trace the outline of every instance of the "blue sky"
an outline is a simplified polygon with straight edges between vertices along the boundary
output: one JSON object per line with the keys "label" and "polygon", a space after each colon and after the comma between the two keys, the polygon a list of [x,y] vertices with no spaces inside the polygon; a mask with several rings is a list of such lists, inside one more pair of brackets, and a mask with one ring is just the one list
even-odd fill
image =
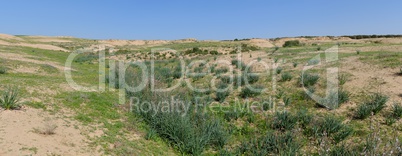
{"label": "blue sky", "polygon": [[35,1],[23,0],[14,0],[12,1],[3,1],[0,7],[0,33],[19,35],[75,36],[74,37],[97,39],[174,39],[191,38],[204,39],[265,38],[270,38],[290,36],[307,36],[369,34],[402,34],[402,1],[398,0],[379,1],[369,0],[335,0],[331,1],[317,0],[278,0],[274,1],[262,0],[230,0],[208,0],[190,1],[166,0],[162,1],[142,0],[116,0],[112,1],[70,0],[61,1],[49,0],[39,0]]}

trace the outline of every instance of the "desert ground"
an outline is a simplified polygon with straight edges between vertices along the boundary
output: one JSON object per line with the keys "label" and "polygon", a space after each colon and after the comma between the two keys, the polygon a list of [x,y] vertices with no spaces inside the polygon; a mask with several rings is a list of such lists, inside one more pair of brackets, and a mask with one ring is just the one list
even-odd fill
{"label": "desert ground", "polygon": [[[296,37],[269,39],[239,39],[219,41],[206,41],[194,39],[162,40],[95,40],[61,36],[57,37],[37,36],[19,36],[0,34],[0,156],[7,155],[402,155],[402,37],[382,37],[354,39],[347,37]],[[190,103],[189,112],[185,115],[170,112],[160,113],[155,109],[149,112],[142,112],[131,108],[129,96],[138,97],[140,101],[159,102],[173,97]],[[112,69],[120,62],[128,65],[123,80],[128,85],[137,85],[144,74],[134,63],[144,64],[151,69],[149,65],[153,60],[155,65],[154,76],[149,80],[154,80],[159,88],[175,88],[170,91],[162,93],[151,93],[147,84],[141,92],[129,92],[119,80],[119,70]],[[331,73],[330,69],[336,69],[336,95],[326,90],[330,85],[327,75]],[[14,92],[18,93],[18,100],[9,108],[3,106],[8,95]],[[90,89],[80,90],[71,85],[66,78],[66,72],[71,73],[71,77],[76,84]],[[67,59],[73,54],[77,55],[70,66],[66,66]],[[203,107],[208,107],[207,111],[199,112],[197,100],[201,101]],[[327,98],[323,101],[312,99],[311,94]],[[206,92],[190,89],[189,84],[196,88],[208,88]],[[217,88],[229,88],[222,92],[212,89],[216,81]],[[257,110],[251,110],[245,107],[254,102]],[[245,71],[258,74],[253,76],[242,75]],[[255,91],[247,89],[248,84],[259,90]],[[336,54],[336,59],[332,60],[327,56]],[[186,64],[184,69],[180,67],[181,60]],[[105,55],[104,60],[99,58],[100,52]],[[198,76],[191,73],[203,73]],[[127,99],[121,103],[121,98]]]}

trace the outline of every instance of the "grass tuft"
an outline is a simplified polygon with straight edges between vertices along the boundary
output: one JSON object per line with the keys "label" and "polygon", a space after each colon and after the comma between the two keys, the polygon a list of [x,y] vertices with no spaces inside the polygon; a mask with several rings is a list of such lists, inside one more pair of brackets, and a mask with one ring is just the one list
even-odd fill
{"label": "grass tuft", "polygon": [[0,107],[1,107],[7,110],[12,110],[19,109],[21,106],[19,102],[20,102],[20,92],[18,88],[17,87],[13,87],[9,86],[4,90],[2,95],[0,99]]}

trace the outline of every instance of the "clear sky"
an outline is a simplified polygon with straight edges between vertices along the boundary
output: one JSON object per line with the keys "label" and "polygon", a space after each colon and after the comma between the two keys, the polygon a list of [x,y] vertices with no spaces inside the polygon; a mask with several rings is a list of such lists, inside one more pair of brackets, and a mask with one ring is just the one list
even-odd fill
{"label": "clear sky", "polygon": [[277,0],[273,1],[265,0],[200,0],[196,1],[186,0],[162,0],[158,1],[148,0],[99,0],[95,1],[89,0],[11,0],[0,2],[0,33],[19,35],[73,36],[82,38],[99,39],[180,39],[184,38],[211,39],[258,38],[270,38],[290,36],[308,36],[370,34],[402,34],[402,0],[396,0],[303,0]]}

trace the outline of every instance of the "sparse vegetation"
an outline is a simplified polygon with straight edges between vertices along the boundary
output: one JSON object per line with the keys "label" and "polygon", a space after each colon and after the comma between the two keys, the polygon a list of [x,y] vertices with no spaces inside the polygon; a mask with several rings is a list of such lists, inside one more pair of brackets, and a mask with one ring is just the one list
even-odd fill
{"label": "sparse vegetation", "polygon": [[386,102],[388,101],[388,97],[377,93],[376,94],[370,95],[369,100],[359,105],[355,113],[355,118],[358,119],[365,119],[371,115],[373,113],[374,115],[381,111],[385,106]]}
{"label": "sparse vegetation", "polygon": [[318,75],[314,75],[307,72],[303,72],[300,76],[298,82],[300,86],[304,86],[307,87],[315,85],[318,81],[319,77]]}
{"label": "sparse vegetation", "polygon": [[0,107],[1,107],[7,110],[11,110],[18,109],[21,107],[20,102],[20,90],[16,87],[8,86],[4,91],[3,89],[2,95],[0,98]]}

